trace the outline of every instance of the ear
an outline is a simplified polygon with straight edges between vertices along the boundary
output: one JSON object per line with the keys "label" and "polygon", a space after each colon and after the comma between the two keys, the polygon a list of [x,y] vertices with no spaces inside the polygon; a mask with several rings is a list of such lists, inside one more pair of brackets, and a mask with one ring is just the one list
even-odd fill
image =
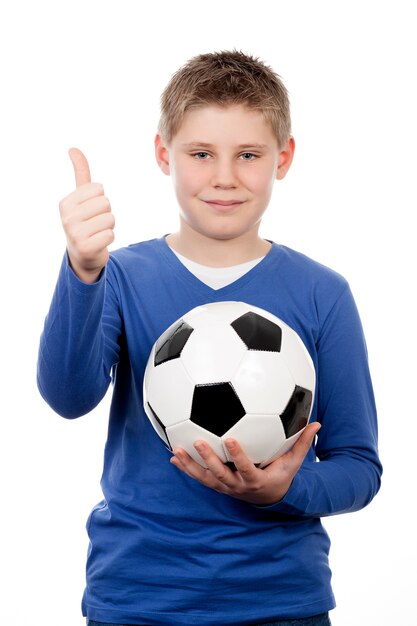
{"label": "ear", "polygon": [[295,148],[295,142],[293,137],[290,137],[285,145],[283,149],[281,149],[279,155],[279,159],[276,178],[280,180],[284,178],[288,171],[291,165],[293,159]]}
{"label": "ear", "polygon": [[169,153],[168,149],[165,145],[160,135],[157,134],[154,141],[155,149],[155,156],[158,164],[164,174],[170,175],[169,157]]}

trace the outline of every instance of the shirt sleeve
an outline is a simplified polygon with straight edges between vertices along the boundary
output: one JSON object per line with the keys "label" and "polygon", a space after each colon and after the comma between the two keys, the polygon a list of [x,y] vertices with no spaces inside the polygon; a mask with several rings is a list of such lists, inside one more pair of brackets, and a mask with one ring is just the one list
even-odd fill
{"label": "shirt sleeve", "polygon": [[81,282],[72,270],[65,255],[40,341],[37,369],[37,380],[39,391],[47,403],[60,415],[67,418],[76,418],[92,410],[104,396],[111,380],[111,373],[119,358],[119,340],[122,324],[116,295],[107,278],[107,269],[103,270],[98,282],[91,284]]}
{"label": "shirt sleeve", "polygon": [[318,517],[359,510],[368,504],[379,490],[382,471],[377,445],[377,414],[368,363],[368,356],[360,318],[350,290],[347,286],[324,320],[317,341],[317,419],[322,426],[318,434],[316,445],[308,454],[285,497],[278,503],[267,508],[285,515],[307,517]]}

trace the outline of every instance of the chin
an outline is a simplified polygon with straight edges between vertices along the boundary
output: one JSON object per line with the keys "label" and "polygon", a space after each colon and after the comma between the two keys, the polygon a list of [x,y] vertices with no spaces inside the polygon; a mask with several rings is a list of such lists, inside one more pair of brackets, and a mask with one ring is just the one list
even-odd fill
{"label": "chin", "polygon": [[229,241],[233,240],[238,239],[246,234],[246,231],[237,231],[224,229],[220,230],[207,231],[202,233],[205,237],[213,240],[222,241]]}
{"label": "chin", "polygon": [[220,218],[208,223],[201,223],[185,220],[188,228],[189,229],[200,236],[209,240],[222,241],[229,241],[238,239],[242,237],[248,236],[258,230],[259,222],[246,224],[238,223],[229,216],[229,217]]}

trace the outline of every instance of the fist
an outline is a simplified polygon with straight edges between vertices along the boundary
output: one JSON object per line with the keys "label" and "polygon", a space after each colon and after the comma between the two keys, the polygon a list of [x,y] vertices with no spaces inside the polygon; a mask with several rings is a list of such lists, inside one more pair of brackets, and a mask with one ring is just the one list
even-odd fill
{"label": "fist", "polygon": [[114,239],[114,217],[111,212],[110,202],[104,194],[104,190],[101,184],[91,182],[90,169],[86,158],[82,152],[76,148],[69,149],[69,155],[73,165],[75,175],[76,189],[62,200],[59,205],[62,223],[67,239],[67,248],[70,264],[73,270],[82,281],[89,283],[95,282],[108,261],[109,255],[107,247]]}

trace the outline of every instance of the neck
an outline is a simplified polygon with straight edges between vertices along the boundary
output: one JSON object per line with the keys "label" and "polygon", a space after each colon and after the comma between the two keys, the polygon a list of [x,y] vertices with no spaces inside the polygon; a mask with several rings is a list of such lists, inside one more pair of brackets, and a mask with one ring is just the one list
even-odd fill
{"label": "neck", "polygon": [[254,237],[252,232],[251,236],[244,235],[233,239],[216,239],[210,238],[195,232],[191,235],[182,227],[178,232],[170,234],[166,237],[167,244],[175,251],[194,262],[213,267],[226,267],[240,264],[266,255],[269,251],[271,247],[271,243],[259,237],[257,233]]}

